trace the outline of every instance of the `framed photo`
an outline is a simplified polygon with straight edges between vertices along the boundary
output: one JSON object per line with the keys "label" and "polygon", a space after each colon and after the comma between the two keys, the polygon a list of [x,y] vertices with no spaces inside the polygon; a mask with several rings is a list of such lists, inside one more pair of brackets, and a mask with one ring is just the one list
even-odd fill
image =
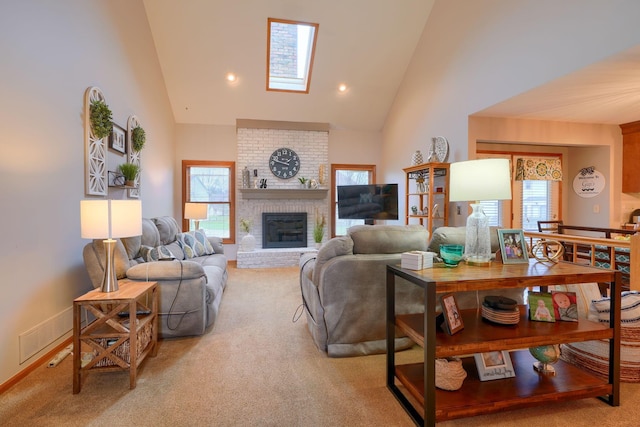
{"label": "framed photo", "polygon": [[443,325],[446,332],[452,335],[458,332],[464,328],[463,321],[454,296],[452,293],[441,295],[440,301],[443,312]]}
{"label": "framed photo", "polygon": [[117,124],[113,123],[113,128],[111,133],[109,137],[109,148],[117,152],[122,154],[126,154],[126,134],[124,129]]}
{"label": "framed photo", "polygon": [[576,294],[575,292],[559,291],[552,291],[551,294],[553,302],[554,313],[556,320],[578,322],[578,312]]}
{"label": "framed photo", "polygon": [[555,322],[556,320],[554,310],[554,306],[552,294],[547,292],[529,292],[528,296],[529,306],[529,318],[530,320],[546,322]]}
{"label": "framed photo", "polygon": [[515,373],[509,352],[507,351],[494,351],[490,352],[473,354],[478,372],[479,380],[484,381],[514,377]]}
{"label": "framed photo", "polygon": [[503,264],[524,263],[528,263],[528,255],[526,241],[524,235],[523,230],[519,229],[498,229],[498,234]]}

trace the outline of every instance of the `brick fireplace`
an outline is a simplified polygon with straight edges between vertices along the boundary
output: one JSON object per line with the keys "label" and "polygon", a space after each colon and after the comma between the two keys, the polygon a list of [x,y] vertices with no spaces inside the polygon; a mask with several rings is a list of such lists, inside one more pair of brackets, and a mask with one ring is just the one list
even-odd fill
{"label": "brick fireplace", "polygon": [[[281,264],[297,265],[300,253],[314,249],[313,228],[317,214],[324,215],[329,222],[329,198],[326,183],[321,191],[303,189],[297,178],[318,179],[320,165],[328,172],[328,124],[312,124],[311,130],[299,129],[298,123],[293,123],[294,130],[281,128],[291,123],[238,120],[237,133],[237,148],[238,156],[236,176],[236,194],[237,222],[241,217],[249,220],[253,223],[251,232],[257,239],[256,251],[250,252],[237,252],[238,268],[284,266]],[[306,229],[303,244],[297,248],[265,248],[262,241],[263,231],[262,213],[282,214],[287,213],[306,213]],[[273,175],[269,168],[269,157],[276,149],[285,147],[294,150],[300,157],[300,169],[295,177],[288,179],[280,179]],[[251,174],[251,189],[243,188],[242,171],[246,166]],[[255,190],[253,184],[255,180],[266,179],[267,188]],[[236,240],[238,243],[243,235],[238,225]],[[328,226],[325,230],[325,241],[328,235]],[[254,169],[258,174],[254,178]],[[323,125],[323,130],[317,127]]]}

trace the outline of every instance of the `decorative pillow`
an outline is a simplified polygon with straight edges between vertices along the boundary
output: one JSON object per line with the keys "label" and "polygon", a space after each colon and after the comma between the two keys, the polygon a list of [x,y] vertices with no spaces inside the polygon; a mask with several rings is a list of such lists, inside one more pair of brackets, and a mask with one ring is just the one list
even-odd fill
{"label": "decorative pillow", "polygon": [[164,246],[151,247],[142,245],[140,249],[140,256],[147,262],[163,260],[172,260],[176,258],[169,249]]}
{"label": "decorative pillow", "polygon": [[[640,293],[632,291],[622,292],[621,299],[621,325],[637,325],[640,321]],[[609,323],[610,313],[610,298],[606,297],[599,300],[592,301],[589,315],[589,319],[603,323]]]}
{"label": "decorative pillow", "polygon": [[185,254],[185,259],[212,254],[214,253],[213,248],[203,231],[197,230],[178,234],[177,240]]}
{"label": "decorative pillow", "polygon": [[204,231],[200,230],[197,230],[193,232],[195,237],[197,241],[203,244],[205,248],[205,255],[215,254],[214,248],[208,239]]}

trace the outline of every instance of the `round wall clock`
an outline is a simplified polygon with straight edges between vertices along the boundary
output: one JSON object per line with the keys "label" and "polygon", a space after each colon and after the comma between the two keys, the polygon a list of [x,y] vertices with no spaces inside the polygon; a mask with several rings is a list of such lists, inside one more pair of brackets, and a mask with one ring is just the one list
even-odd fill
{"label": "round wall clock", "polygon": [[269,160],[269,168],[274,175],[279,178],[286,179],[294,177],[298,172],[300,168],[300,159],[296,152],[288,148],[279,148],[272,153]]}

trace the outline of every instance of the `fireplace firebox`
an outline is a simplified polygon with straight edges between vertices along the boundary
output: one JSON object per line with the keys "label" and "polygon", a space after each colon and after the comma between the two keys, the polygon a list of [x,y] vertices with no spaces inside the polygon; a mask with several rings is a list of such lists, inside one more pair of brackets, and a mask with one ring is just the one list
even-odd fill
{"label": "fireplace firebox", "polygon": [[307,247],[307,212],[297,212],[295,213],[262,213],[262,231],[263,229],[262,244],[262,248],[288,248]]}

